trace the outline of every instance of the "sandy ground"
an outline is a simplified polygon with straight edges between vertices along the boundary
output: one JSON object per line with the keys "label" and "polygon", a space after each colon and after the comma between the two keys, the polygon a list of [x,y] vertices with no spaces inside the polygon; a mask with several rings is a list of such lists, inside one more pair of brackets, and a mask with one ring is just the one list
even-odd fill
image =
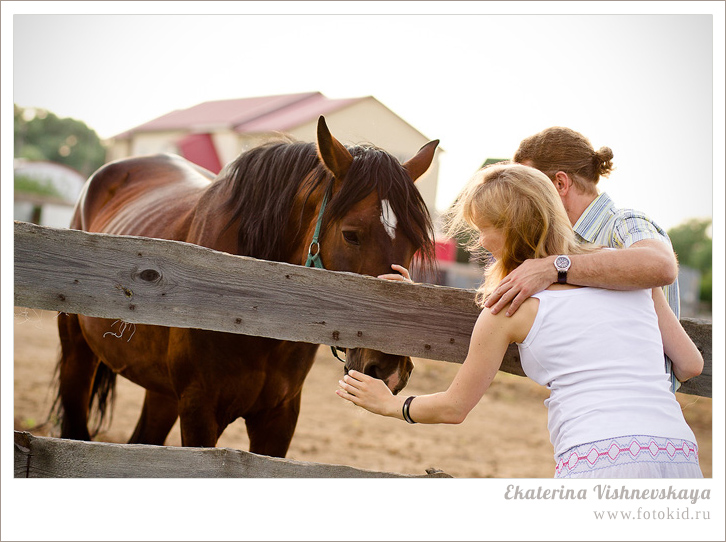
{"label": "sandy ground", "polygon": [[[551,478],[555,468],[546,425],[547,415],[543,402],[548,394],[546,390],[528,379],[500,373],[485,396],[463,424],[455,426],[408,425],[401,421],[372,415],[338,398],[334,392],[342,372],[341,365],[326,348],[321,348],[314,366],[305,383],[300,419],[287,458],[318,463],[342,464],[371,470],[422,475],[427,468],[436,468],[456,477]],[[57,430],[47,420],[53,398],[52,382],[59,346],[54,313],[16,307],[14,327],[14,423],[16,430],[28,431],[39,436],[57,436]],[[135,426],[143,398],[143,390],[119,376],[117,388],[117,400],[111,426],[96,439],[111,442],[126,442]],[[712,476],[712,400],[678,393],[685,418],[696,434],[704,477]],[[459,365],[416,358],[416,368],[409,384],[403,393],[417,395],[446,389]],[[246,450],[248,443],[243,421],[239,420],[226,429],[217,446]],[[165,444],[174,446],[181,445],[178,422]]]}

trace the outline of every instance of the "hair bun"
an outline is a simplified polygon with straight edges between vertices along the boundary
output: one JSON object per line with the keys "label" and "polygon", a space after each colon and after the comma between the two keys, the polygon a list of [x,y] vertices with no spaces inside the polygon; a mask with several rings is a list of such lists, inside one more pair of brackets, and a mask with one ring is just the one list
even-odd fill
{"label": "hair bun", "polygon": [[614,155],[612,150],[608,147],[602,147],[594,153],[594,160],[595,170],[599,175],[607,177],[613,169],[613,165],[612,160]]}

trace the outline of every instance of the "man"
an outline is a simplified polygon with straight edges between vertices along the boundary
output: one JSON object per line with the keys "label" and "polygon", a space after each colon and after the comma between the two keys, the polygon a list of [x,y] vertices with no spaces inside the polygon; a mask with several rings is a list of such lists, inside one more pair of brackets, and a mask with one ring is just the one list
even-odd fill
{"label": "man", "polygon": [[[627,250],[605,251],[583,255],[561,256],[527,260],[501,282],[487,300],[486,304],[495,314],[511,302],[506,314],[510,317],[527,298],[558,281],[578,285],[623,290],[663,287],[670,306],[676,317],[680,317],[678,282],[678,264],[669,239],[665,231],[642,213],[628,209],[617,209],[606,193],[598,194],[597,184],[601,176],[607,177],[613,169],[611,148],[603,147],[596,151],[583,135],[568,128],[552,127],[523,140],[514,156],[514,161],[540,170],[550,178],[558,192],[577,235],[584,242]],[[672,392],[681,385],[672,374],[670,361],[666,356],[666,370],[670,376]]]}

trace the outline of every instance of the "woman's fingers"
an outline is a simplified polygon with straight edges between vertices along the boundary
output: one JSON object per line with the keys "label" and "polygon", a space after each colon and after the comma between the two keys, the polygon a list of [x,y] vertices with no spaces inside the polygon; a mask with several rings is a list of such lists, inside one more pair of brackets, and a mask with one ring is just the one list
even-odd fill
{"label": "woman's fingers", "polygon": [[355,393],[356,389],[352,386],[348,384],[343,380],[339,380],[339,388],[346,392],[347,393],[351,394],[351,395]]}
{"label": "woman's fingers", "polygon": [[379,275],[378,278],[397,281],[412,282],[409,272],[405,267],[397,264],[392,264],[391,267],[394,270],[399,271],[399,273],[387,274]]}
{"label": "woman's fingers", "polygon": [[391,265],[392,269],[399,271],[405,278],[410,279],[409,271],[403,266],[397,264],[393,264]]}
{"label": "woman's fingers", "polygon": [[335,393],[340,397],[353,403],[357,405],[359,405],[359,398],[351,394],[345,390],[343,389],[337,389]]}
{"label": "woman's fingers", "polygon": [[377,278],[395,281],[406,281],[406,278],[399,274],[395,274],[391,273],[393,274],[389,274],[379,275]]}
{"label": "woman's fingers", "polygon": [[349,373],[344,376],[341,382],[345,387],[346,390],[362,390],[365,385],[365,381],[370,380],[371,377],[359,372],[355,371],[349,371]]}
{"label": "woman's fingers", "polygon": [[363,383],[352,376],[351,377],[350,373],[342,377],[339,381],[339,387],[344,391],[352,395],[356,392],[360,390]]}
{"label": "woman's fingers", "polygon": [[366,384],[363,380],[370,380],[371,377],[356,371],[349,371],[338,383],[340,388],[335,392],[341,397],[357,404],[361,401],[361,395],[365,392]]}

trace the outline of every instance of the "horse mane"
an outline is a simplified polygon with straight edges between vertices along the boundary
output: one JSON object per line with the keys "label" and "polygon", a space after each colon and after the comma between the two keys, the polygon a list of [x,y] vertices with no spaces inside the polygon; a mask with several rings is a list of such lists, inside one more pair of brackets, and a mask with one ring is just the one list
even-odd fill
{"label": "horse mane", "polygon": [[[330,187],[333,182],[332,174],[321,164],[315,144],[286,139],[266,143],[242,153],[221,172],[215,184],[227,191],[232,213],[228,226],[238,223],[238,254],[273,261],[284,261],[288,240],[285,235],[295,197],[300,190],[306,190],[304,201],[320,186]],[[399,228],[419,250],[419,257],[426,268],[431,268],[434,258],[433,226],[426,206],[419,192],[400,163],[386,151],[371,145],[357,145],[348,148],[354,159],[339,190],[330,201],[324,214],[322,228],[323,238],[328,224],[340,219],[358,202],[376,190],[381,200],[388,199],[398,219]]]}
{"label": "horse mane", "polygon": [[[324,176],[325,172],[320,164],[314,144],[288,140],[275,140],[253,148],[241,154],[224,168],[215,183],[224,186],[232,213],[228,227],[237,224],[238,232],[238,254],[273,261],[284,261],[286,245],[285,233],[294,199],[305,179],[314,171],[316,178]],[[312,183],[316,184],[321,181],[317,179]]]}

